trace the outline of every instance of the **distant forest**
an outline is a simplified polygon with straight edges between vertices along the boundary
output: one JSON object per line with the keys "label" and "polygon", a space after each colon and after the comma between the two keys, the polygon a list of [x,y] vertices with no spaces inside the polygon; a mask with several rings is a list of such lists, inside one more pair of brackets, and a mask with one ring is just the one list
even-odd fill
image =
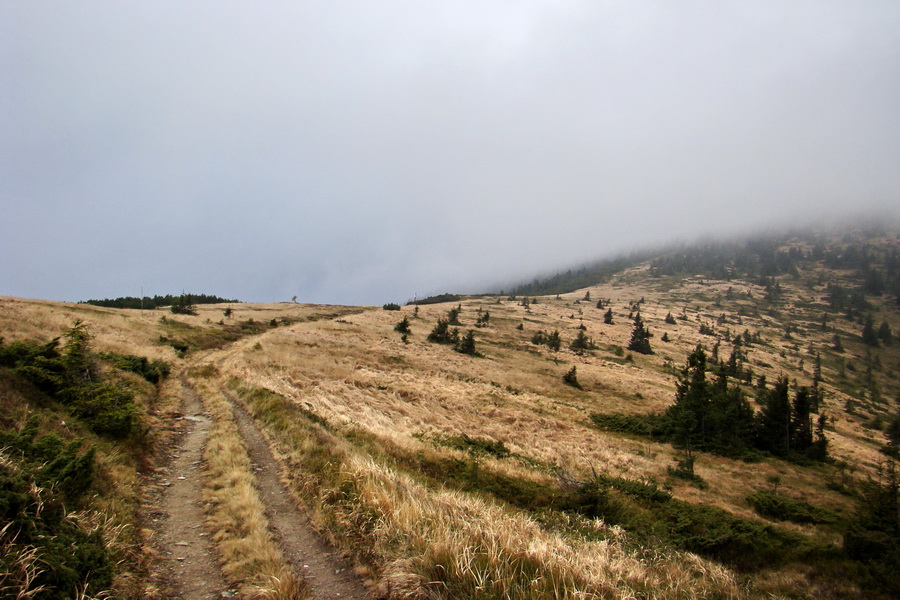
{"label": "distant forest", "polygon": [[176,295],[168,294],[164,296],[156,295],[152,297],[145,296],[144,298],[126,296],[113,299],[92,299],[79,303],[111,308],[152,309],[171,306],[182,301],[185,296],[189,299],[189,304],[239,303],[241,300],[222,298],[214,295],[200,294]]}
{"label": "distant forest", "polygon": [[890,294],[900,303],[900,248],[874,244],[872,239],[885,231],[869,231],[844,234],[839,244],[830,243],[821,235],[796,231],[779,235],[760,236],[745,240],[728,243],[722,242],[701,244],[665,251],[661,255],[644,252],[602,261],[560,273],[511,288],[500,294],[535,296],[566,293],[605,282],[613,275],[650,259],[650,271],[653,276],[697,276],[720,280],[739,278],[756,282],[768,288],[778,286],[775,277],[783,275],[797,275],[802,268],[815,268],[815,262],[829,268],[851,271],[859,283],[859,291],[847,291],[850,295],[863,293],[874,296]]}
{"label": "distant forest", "polygon": [[553,275],[545,278],[535,278],[532,282],[519,285],[509,289],[500,291],[499,295],[524,296],[540,296],[567,293],[593,285],[605,282],[613,275],[626,269],[637,265],[653,256],[653,253],[643,252],[600,261]]}
{"label": "distant forest", "polygon": [[[774,278],[782,275],[797,276],[802,269],[815,270],[817,264],[828,268],[849,271],[859,284],[859,290],[843,290],[838,286],[829,286],[834,302],[843,305],[832,307],[840,310],[847,303],[859,303],[862,293],[872,296],[892,295],[900,304],[900,247],[873,243],[871,239],[884,233],[880,231],[845,233],[840,242],[827,244],[821,235],[800,233],[755,238],[741,242],[698,245],[673,251],[650,262],[651,274],[659,277],[677,275],[699,276],[725,281],[737,278],[753,281],[765,287],[767,291],[777,294],[778,286]],[[830,284],[823,280],[820,284]]]}

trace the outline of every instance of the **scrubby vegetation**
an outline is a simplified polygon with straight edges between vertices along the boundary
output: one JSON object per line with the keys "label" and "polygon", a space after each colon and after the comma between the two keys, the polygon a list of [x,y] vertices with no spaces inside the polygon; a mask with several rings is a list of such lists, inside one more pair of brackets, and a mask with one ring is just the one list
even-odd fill
{"label": "scrubby vegetation", "polygon": [[[128,438],[139,434],[141,421],[140,411],[133,401],[133,396],[123,385],[102,376],[90,347],[90,335],[85,324],[79,320],[65,334],[66,341],[60,351],[58,338],[44,344],[32,344],[25,342],[14,342],[0,347],[0,366],[10,368],[19,376],[31,382],[39,389],[70,410],[72,414],[87,423],[94,432],[117,438]],[[161,364],[154,367],[157,379]]]}
{"label": "scrubby vegetation", "polygon": [[[103,454],[111,449],[131,463],[144,452],[144,419],[128,383],[116,377],[116,370],[135,372],[148,381],[158,382],[168,374],[168,365],[162,361],[115,353],[95,354],[91,347],[91,335],[85,323],[77,320],[62,338],[40,343],[21,341],[0,344],[0,384],[4,389],[4,402],[0,413],[0,596],[13,598],[58,599],[100,597],[112,588],[123,598],[138,598],[138,590],[124,574],[142,569],[139,557],[131,552],[124,531],[133,515],[128,506],[137,499],[129,496],[129,484],[120,487],[111,483],[128,469],[114,476],[108,470],[116,462]],[[110,503],[119,509],[101,512],[99,507]]]}

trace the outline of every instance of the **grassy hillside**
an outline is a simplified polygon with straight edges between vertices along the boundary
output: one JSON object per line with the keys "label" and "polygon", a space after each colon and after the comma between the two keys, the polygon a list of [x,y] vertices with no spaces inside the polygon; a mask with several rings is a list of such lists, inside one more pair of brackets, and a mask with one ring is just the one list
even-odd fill
{"label": "grassy hillside", "polygon": [[[166,361],[206,392],[241,401],[263,427],[284,461],[301,503],[324,533],[356,558],[359,571],[390,598],[793,597],[871,598],[898,594],[891,576],[897,554],[896,476],[885,470],[894,447],[887,443],[898,414],[900,347],[891,337],[900,327],[896,290],[899,236],[897,232],[783,237],[758,244],[680,249],[607,275],[603,282],[558,295],[471,298],[400,309],[240,304],[224,319],[224,305],[198,305],[196,316],[4,299],[0,302],[0,326],[7,345],[16,338],[42,344],[82,319],[93,334],[93,349]],[[670,409],[685,362],[700,343],[711,359],[709,376],[728,370],[728,382],[758,412],[761,394],[784,376],[793,398],[798,388],[815,386],[826,422],[828,461],[758,449],[738,456],[692,450],[693,476],[684,471],[685,445],[633,425]],[[71,409],[46,397],[12,367],[1,371],[18,409],[4,413],[5,432],[22,432],[29,412],[40,414],[48,429]],[[108,362],[107,369],[142,390],[136,396],[148,437],[130,443],[145,455],[162,438],[174,408],[165,382],[151,386]],[[629,350],[638,313],[648,332],[652,355]],[[118,456],[123,450],[102,436],[84,438],[102,456]],[[441,321],[448,322],[442,344],[427,340]],[[99,489],[97,510],[113,503]],[[141,578],[140,562],[122,568]],[[23,464],[24,459],[5,453],[5,460]],[[409,332],[396,331],[405,318]]]}

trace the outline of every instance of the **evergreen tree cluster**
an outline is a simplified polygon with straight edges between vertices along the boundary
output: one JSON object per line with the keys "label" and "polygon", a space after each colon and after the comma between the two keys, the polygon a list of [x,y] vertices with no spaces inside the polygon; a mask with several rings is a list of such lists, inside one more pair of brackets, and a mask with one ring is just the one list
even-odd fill
{"label": "evergreen tree cluster", "polygon": [[449,345],[453,346],[455,351],[464,354],[479,357],[482,355],[476,350],[474,334],[474,330],[470,330],[463,336],[461,336],[458,328],[450,329],[450,321],[443,319],[439,319],[437,323],[427,337],[427,341],[434,343]]}
{"label": "evergreen tree cluster", "polygon": [[[145,309],[152,309],[172,306],[177,303],[183,303],[184,294],[175,296],[168,294],[164,296],[156,295],[151,297],[147,296],[142,298],[129,296],[112,299],[92,299],[81,303],[112,308]],[[239,303],[239,300],[222,298],[214,295],[200,294],[190,294],[191,304]]]}
{"label": "evergreen tree cluster", "polygon": [[455,328],[451,330],[449,321],[445,319],[439,319],[434,327],[427,337],[427,341],[440,344],[456,344],[459,340],[459,330]]}
{"label": "evergreen tree cluster", "polygon": [[880,467],[876,478],[863,482],[859,510],[844,535],[844,549],[848,555],[866,566],[875,586],[882,589],[894,597],[900,597],[900,579],[896,576],[900,568],[900,472],[897,465],[894,461],[889,460]]}
{"label": "evergreen tree cluster", "polygon": [[447,302],[458,301],[463,297],[457,294],[445,293],[420,299],[412,300],[407,303],[407,305],[422,305],[435,304]]}
{"label": "evergreen tree cluster", "polygon": [[537,345],[546,345],[551,351],[559,351],[561,347],[561,338],[558,330],[554,330],[552,333],[548,334],[543,331],[539,331],[534,334],[531,339],[531,343]]}
{"label": "evergreen tree cluster", "polygon": [[882,321],[881,325],[876,329],[874,323],[874,317],[870,312],[865,319],[861,335],[863,343],[869,346],[878,347],[882,345],[889,346],[893,345],[893,333],[891,328],[887,321]]}
{"label": "evergreen tree cluster", "polygon": [[729,455],[742,455],[751,450],[764,451],[785,458],[805,458],[822,461],[828,457],[825,433],[826,416],[816,414],[817,401],[816,391],[808,387],[796,387],[792,400],[789,381],[784,377],[778,379],[774,386],[761,388],[757,399],[761,409],[757,415],[738,386],[729,384],[727,372],[722,371],[712,381],[707,378],[708,367],[706,354],[702,346],[698,346],[689,356],[677,382],[675,402],[664,415],[664,430],[675,444],[685,448]]}
{"label": "evergreen tree cluster", "polygon": [[175,314],[198,315],[195,309],[193,300],[191,295],[187,295],[182,295],[173,302],[170,307],[170,311]]}

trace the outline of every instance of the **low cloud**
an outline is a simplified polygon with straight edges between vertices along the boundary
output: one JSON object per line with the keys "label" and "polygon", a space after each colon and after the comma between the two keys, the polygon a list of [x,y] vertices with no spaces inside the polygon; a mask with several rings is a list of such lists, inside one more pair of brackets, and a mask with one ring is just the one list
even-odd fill
{"label": "low cloud", "polygon": [[0,237],[1,294],[70,300],[191,290],[260,301],[283,300],[377,304],[451,290],[474,291],[618,252],[706,234],[722,236],[830,215],[897,210],[900,194],[900,6],[895,2],[525,2],[466,2],[438,7],[409,2],[248,5],[229,1],[212,4],[98,2],[69,6],[41,1],[4,4],[0,16],[0,194],[5,212]]}

